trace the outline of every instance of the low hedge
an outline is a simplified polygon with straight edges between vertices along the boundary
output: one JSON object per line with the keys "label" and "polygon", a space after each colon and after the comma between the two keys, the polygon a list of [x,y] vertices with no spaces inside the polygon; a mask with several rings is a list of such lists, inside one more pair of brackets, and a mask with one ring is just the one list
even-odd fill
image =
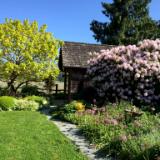
{"label": "low hedge", "polygon": [[44,97],[34,96],[29,96],[24,98],[20,98],[18,99],[14,97],[8,96],[1,96],[0,99],[0,110],[2,111],[6,111],[23,110],[34,111],[38,110],[42,107],[48,103],[46,99]]}
{"label": "low hedge", "polygon": [[16,106],[17,99],[13,97],[7,96],[4,96],[0,97],[0,110],[4,110],[5,111],[10,110],[14,110],[14,109]]}

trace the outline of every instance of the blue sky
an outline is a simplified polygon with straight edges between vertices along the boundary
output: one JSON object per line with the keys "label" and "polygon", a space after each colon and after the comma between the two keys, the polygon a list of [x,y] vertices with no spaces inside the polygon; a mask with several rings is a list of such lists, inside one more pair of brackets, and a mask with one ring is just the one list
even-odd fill
{"label": "blue sky", "polygon": [[[27,18],[32,21],[37,20],[40,25],[47,24],[49,32],[52,32],[55,37],[61,39],[61,40],[82,42],[97,43],[92,36],[94,34],[90,30],[90,22],[94,19],[101,21],[106,21],[105,16],[101,12],[102,8],[101,6],[101,2],[111,2],[111,0],[0,0],[0,23],[3,23],[5,18],[19,19],[22,20]],[[150,16],[156,20],[160,20],[160,0],[152,0],[152,3],[150,5]]]}

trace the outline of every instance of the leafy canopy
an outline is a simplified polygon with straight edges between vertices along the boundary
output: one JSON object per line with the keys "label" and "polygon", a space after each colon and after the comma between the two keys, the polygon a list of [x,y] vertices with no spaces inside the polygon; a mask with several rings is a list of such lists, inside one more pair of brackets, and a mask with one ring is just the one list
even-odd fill
{"label": "leafy canopy", "polygon": [[113,2],[111,3],[102,3],[103,9],[102,13],[107,17],[107,22],[103,23],[95,20],[92,21],[91,25],[91,29],[94,33],[94,38],[98,41],[104,44],[110,44],[114,45],[125,44],[123,45],[132,44],[136,44],[140,41],[146,39],[155,39],[160,37],[160,28],[159,23],[153,20],[149,17],[149,13],[148,6],[151,1],[152,0],[113,0]]}
{"label": "leafy canopy", "polygon": [[38,28],[38,24],[36,21],[30,22],[29,20],[25,20],[22,22],[19,20],[6,19],[5,23],[0,24],[0,66],[1,70],[0,77],[7,80],[10,84],[16,80],[22,81],[37,80],[42,80],[51,76],[55,79],[59,72],[56,61],[59,47],[62,45],[62,42],[54,38],[50,32],[46,32],[47,25],[44,25]]}

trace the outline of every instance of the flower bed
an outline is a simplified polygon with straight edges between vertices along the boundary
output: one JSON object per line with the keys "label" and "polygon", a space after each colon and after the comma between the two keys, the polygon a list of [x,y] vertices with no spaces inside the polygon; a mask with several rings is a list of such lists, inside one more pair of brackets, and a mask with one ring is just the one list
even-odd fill
{"label": "flower bed", "polygon": [[[92,143],[96,145],[103,153],[107,155],[109,154],[113,157],[116,157],[117,159],[128,160],[149,159],[152,160],[157,158],[160,154],[160,114],[152,114],[146,111],[143,111],[134,106],[130,104],[125,102],[121,102],[120,104],[110,104],[105,107],[101,108],[97,108],[95,107],[91,109],[87,109],[84,111],[78,111],[67,113],[63,113],[63,116],[66,120],[76,124],[80,127],[84,134],[88,139]],[[136,113],[138,114],[131,114]]]}

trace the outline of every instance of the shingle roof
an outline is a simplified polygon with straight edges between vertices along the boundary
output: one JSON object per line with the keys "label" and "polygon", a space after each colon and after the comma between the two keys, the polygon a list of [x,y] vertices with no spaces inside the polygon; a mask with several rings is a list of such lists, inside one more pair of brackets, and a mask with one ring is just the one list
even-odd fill
{"label": "shingle roof", "polygon": [[62,66],[65,67],[82,68],[86,68],[88,65],[87,61],[91,58],[89,54],[89,52],[100,52],[100,50],[108,49],[114,46],[107,45],[91,44],[84,43],[72,42],[64,42],[64,44],[62,48],[61,49]]}

